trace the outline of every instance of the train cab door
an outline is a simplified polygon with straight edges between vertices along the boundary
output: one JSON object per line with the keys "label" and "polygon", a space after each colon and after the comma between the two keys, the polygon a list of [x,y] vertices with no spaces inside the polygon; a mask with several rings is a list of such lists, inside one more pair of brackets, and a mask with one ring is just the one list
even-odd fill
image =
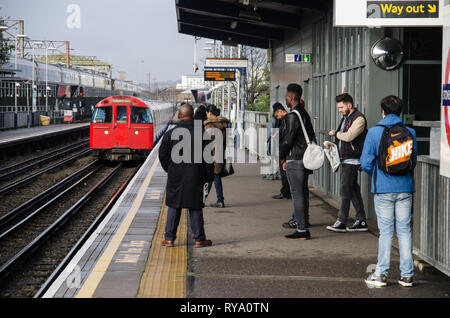
{"label": "train cab door", "polygon": [[129,107],[122,105],[117,105],[115,108],[115,116],[113,133],[114,137],[114,143],[113,148],[129,148],[128,136],[129,116]]}
{"label": "train cab door", "polygon": [[90,149],[111,149],[113,145],[113,137],[112,135],[114,130],[113,115],[113,106],[103,106],[95,108],[90,126]]}
{"label": "train cab door", "polygon": [[153,149],[153,120],[150,111],[148,107],[140,106],[133,106],[129,109],[131,110],[130,123],[129,144],[132,149]]}

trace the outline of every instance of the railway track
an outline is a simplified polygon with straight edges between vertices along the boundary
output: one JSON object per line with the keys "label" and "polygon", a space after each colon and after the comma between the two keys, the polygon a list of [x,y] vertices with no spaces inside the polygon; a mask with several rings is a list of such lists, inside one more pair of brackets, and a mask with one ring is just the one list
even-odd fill
{"label": "railway track", "polygon": [[22,187],[26,185],[35,180],[42,175],[61,168],[68,164],[73,162],[85,156],[89,155],[93,151],[90,149],[86,149],[71,156],[63,160],[48,167],[39,170],[29,175],[19,179],[0,188],[0,197],[14,190]]}
{"label": "railway track", "polygon": [[85,139],[74,144],[67,145],[41,155],[15,163],[6,167],[0,168],[0,181],[8,180],[24,172],[39,166],[58,159],[67,155],[74,151],[84,148],[89,147],[89,139]]}
{"label": "railway track", "polygon": [[96,161],[65,179],[24,204],[3,216],[0,221],[0,297],[32,297],[43,292],[61,269],[87,238],[103,218],[128,183],[139,167],[122,167],[122,163],[114,167],[105,166]]}

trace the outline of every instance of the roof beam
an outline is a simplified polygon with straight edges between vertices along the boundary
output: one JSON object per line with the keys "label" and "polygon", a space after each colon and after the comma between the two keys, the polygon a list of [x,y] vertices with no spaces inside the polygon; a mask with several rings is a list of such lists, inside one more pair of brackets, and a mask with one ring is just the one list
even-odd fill
{"label": "roof beam", "polygon": [[325,1],[321,0],[317,0],[313,1],[309,0],[271,0],[263,2],[271,2],[276,4],[285,5],[296,7],[300,9],[304,9],[320,11],[326,11],[327,9],[327,3],[325,2],[332,2],[330,1],[325,0]]}
{"label": "roof beam", "polygon": [[269,49],[269,40],[267,40],[234,34],[222,31],[211,30],[211,29],[198,26],[189,25],[183,24],[179,22],[179,33],[203,37],[217,40],[226,41],[232,40],[237,42],[241,44],[261,48]]}
{"label": "roof beam", "polygon": [[189,0],[176,0],[176,6],[177,10],[181,10],[192,13],[197,14],[219,17],[220,18],[228,18],[243,21],[261,26],[291,29],[300,29],[300,20],[298,15],[282,13],[265,9],[259,8],[256,12],[248,10],[244,7],[239,7],[232,3],[228,3],[216,0],[203,1]]}
{"label": "roof beam", "polygon": [[203,27],[213,30],[226,32],[238,35],[247,36],[263,39],[284,40],[284,35],[282,30],[253,25],[231,19],[216,19],[202,15],[198,15],[186,12],[181,12],[180,14],[179,23],[187,25]]}

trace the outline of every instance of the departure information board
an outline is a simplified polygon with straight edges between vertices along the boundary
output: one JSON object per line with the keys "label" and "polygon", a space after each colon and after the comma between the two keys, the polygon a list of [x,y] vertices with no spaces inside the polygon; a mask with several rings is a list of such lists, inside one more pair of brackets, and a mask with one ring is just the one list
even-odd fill
{"label": "departure information board", "polygon": [[234,81],[236,80],[235,71],[221,71],[205,70],[204,73],[204,80],[207,81]]}

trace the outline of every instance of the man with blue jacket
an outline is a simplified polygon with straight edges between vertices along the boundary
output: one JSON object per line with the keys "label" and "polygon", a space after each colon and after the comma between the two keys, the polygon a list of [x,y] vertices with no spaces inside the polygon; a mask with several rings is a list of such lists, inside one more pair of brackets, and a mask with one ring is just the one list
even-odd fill
{"label": "man with blue jacket", "polygon": [[383,287],[387,285],[387,278],[389,268],[393,234],[395,225],[399,244],[401,277],[398,283],[403,286],[409,287],[413,285],[414,266],[413,264],[411,228],[410,224],[414,189],[413,171],[417,160],[417,149],[416,134],[414,130],[408,127],[413,139],[413,145],[411,157],[412,161],[412,169],[404,175],[395,175],[387,173],[379,169],[377,159],[379,155],[380,143],[385,127],[390,128],[397,125],[403,125],[403,120],[399,117],[402,111],[403,103],[401,99],[395,96],[387,96],[381,102],[381,113],[383,118],[377,125],[368,131],[360,161],[363,170],[372,176],[371,188],[374,195],[374,202],[380,234],[378,246],[378,260],[375,272],[369,275],[365,280],[367,286]]}

